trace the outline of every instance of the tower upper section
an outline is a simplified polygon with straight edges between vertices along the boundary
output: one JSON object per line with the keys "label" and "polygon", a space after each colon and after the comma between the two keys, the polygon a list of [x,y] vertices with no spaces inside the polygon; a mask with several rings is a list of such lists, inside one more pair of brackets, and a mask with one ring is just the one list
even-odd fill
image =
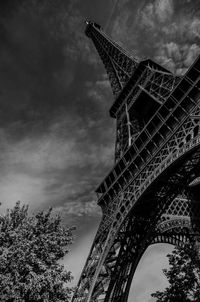
{"label": "tower upper section", "polygon": [[133,73],[137,67],[139,63],[137,59],[133,58],[125,52],[125,50],[121,48],[118,44],[114,42],[101,30],[101,26],[94,22],[86,21],[87,26],[85,32],[88,37],[91,38],[105,66],[106,70],[108,74],[114,96],[118,97],[120,93],[131,77]]}
{"label": "tower upper section", "polygon": [[115,161],[118,162],[123,156],[126,151],[133,143],[147,123],[149,122],[155,113],[168,97],[178,83],[180,79],[166,69],[155,62],[149,59],[139,61],[139,60],[130,56],[116,43],[111,40],[103,31],[99,25],[94,22],[86,21],[86,35],[91,38],[105,66],[115,98],[114,102],[110,109],[110,113],[111,117],[116,118],[116,133],[115,156]]}

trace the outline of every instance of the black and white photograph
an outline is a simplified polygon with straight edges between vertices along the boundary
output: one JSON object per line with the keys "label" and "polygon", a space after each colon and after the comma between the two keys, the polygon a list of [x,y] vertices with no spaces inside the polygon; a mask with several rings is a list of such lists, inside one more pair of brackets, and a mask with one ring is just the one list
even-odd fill
{"label": "black and white photograph", "polygon": [[0,302],[200,302],[200,1],[196,0],[0,0]]}

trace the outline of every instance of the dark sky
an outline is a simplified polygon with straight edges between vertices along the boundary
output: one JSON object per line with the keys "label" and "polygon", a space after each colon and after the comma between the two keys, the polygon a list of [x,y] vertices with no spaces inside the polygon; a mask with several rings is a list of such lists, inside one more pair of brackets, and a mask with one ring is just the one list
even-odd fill
{"label": "dark sky", "polygon": [[[55,211],[62,211],[64,222],[77,225],[76,240],[70,257],[67,263],[75,270],[75,278],[79,275],[91,244],[101,213],[96,204],[95,188],[112,167],[115,135],[115,121],[109,117],[108,111],[113,101],[112,95],[105,71],[90,40],[84,34],[84,19],[89,18],[102,25],[110,36],[122,46],[140,58],[149,57],[177,74],[183,74],[200,52],[200,2],[196,0],[134,0],[83,0],[1,0],[0,5],[0,144],[1,148],[0,159],[0,193],[2,204],[1,211],[14,205],[17,200],[28,203],[32,212],[54,206]],[[147,292],[138,286],[135,295],[135,301],[148,301]],[[165,249],[161,247],[148,253],[148,263],[163,253]],[[163,282],[154,277],[153,287],[162,286]]]}

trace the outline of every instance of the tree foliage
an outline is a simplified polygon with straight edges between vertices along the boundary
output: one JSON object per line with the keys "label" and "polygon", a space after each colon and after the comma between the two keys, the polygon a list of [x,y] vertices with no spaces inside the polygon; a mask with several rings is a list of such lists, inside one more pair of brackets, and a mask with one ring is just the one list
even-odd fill
{"label": "tree foliage", "polygon": [[69,301],[72,290],[65,285],[72,279],[70,272],[66,271],[62,265],[57,262],[68,252],[67,246],[72,243],[72,228],[67,228],[62,226],[60,216],[52,216],[52,208],[45,212],[40,212],[34,216],[28,216],[28,206],[21,206],[18,201],[12,210],[7,210],[6,214],[0,217],[0,301],[17,302],[54,302]]}
{"label": "tree foliage", "polygon": [[195,243],[187,243],[183,248],[176,247],[171,254],[168,255],[169,263],[170,266],[168,270],[164,269],[163,271],[169,282],[169,286],[163,291],[158,291],[151,296],[157,298],[157,302],[196,302],[200,301],[200,261],[199,246]]}

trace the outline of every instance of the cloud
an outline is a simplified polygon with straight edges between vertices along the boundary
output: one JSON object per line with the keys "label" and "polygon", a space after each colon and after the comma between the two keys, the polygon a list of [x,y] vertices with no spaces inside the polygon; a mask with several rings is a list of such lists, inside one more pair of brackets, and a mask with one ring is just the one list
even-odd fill
{"label": "cloud", "polygon": [[185,66],[189,67],[194,61],[200,53],[200,46],[196,44],[191,44],[193,45],[190,45],[189,49],[188,49],[186,57],[184,61]]}
{"label": "cloud", "polygon": [[[199,41],[199,29],[200,21],[197,8],[197,15],[190,14],[188,9],[187,15],[181,6],[179,6],[179,11],[176,16],[174,10],[173,1],[154,1],[143,8],[139,13],[142,17],[142,24],[147,31],[152,31],[152,36],[154,41],[154,59],[162,65],[178,75],[184,74],[200,52]],[[153,34],[153,30],[157,32]]]}
{"label": "cloud", "polygon": [[55,210],[56,211],[63,213],[65,215],[73,215],[82,216],[86,215],[90,217],[91,216],[102,216],[102,213],[100,208],[97,204],[97,201],[87,201],[83,203],[83,202],[77,200],[77,201],[72,202],[68,202],[63,205],[65,206],[60,207],[56,207]]}
{"label": "cloud", "polygon": [[91,118],[86,121],[80,118],[68,114],[65,110],[60,116],[56,115],[56,117],[49,123],[49,127],[44,131],[40,133],[30,133],[16,140],[10,133],[8,129],[1,129],[0,133],[1,145],[0,164],[1,162],[0,187],[0,195],[5,207],[11,206],[18,200],[30,204],[31,208],[35,209],[50,205],[57,206],[64,206],[64,211],[76,215],[93,215],[93,213],[99,215],[94,200],[95,196],[94,192],[95,188],[111,165],[111,159],[113,156],[113,139],[111,138],[112,128],[108,128],[105,132],[104,120],[99,119],[97,123]]}
{"label": "cloud", "polygon": [[144,1],[135,3],[134,5],[129,2],[129,6],[126,3],[114,22],[112,32],[114,39],[126,49],[134,52],[136,57],[143,58],[149,57],[178,75],[184,74],[188,68],[196,58],[200,51],[199,46],[200,22],[199,5],[192,2],[184,1],[182,2],[170,0],[156,0],[152,1]]}
{"label": "cloud", "polygon": [[102,74],[96,81],[86,82],[87,92],[88,99],[91,100],[94,105],[95,103],[95,107],[98,107],[98,109],[101,113],[102,116],[108,113],[114,99],[113,96],[110,84],[108,80],[108,78],[107,74]]}
{"label": "cloud", "polygon": [[26,204],[30,204],[32,209],[44,206],[46,201],[45,195],[44,184],[44,180],[41,178],[30,176],[26,174],[18,173],[8,173],[1,178],[0,183],[0,201],[2,204],[0,208],[0,211],[3,212],[8,208],[12,208],[18,200],[19,200]]}
{"label": "cloud", "polygon": [[141,23],[144,25],[142,26],[153,28],[155,27],[154,17],[153,19],[155,13],[154,6],[151,2],[150,4],[148,4],[140,14],[141,16]]}
{"label": "cloud", "polygon": [[141,19],[141,25],[146,28],[155,29],[158,23],[164,23],[172,18],[174,12],[173,1],[174,0],[156,0],[156,1],[148,3],[140,12],[139,14]]}
{"label": "cloud", "polygon": [[178,75],[183,75],[191,65],[194,61],[200,52],[200,46],[196,44],[180,44],[173,42],[169,42],[171,43],[161,44],[158,48],[157,52],[155,55],[155,60],[163,66],[170,70]]}
{"label": "cloud", "polygon": [[189,31],[188,35],[192,35],[193,38],[200,38],[200,19],[196,17],[196,19],[195,17],[189,25]]}
{"label": "cloud", "polygon": [[171,19],[172,15],[173,17],[174,9],[173,4],[173,0],[157,0],[155,3],[155,10],[157,15],[160,22],[165,22],[167,20]]}

